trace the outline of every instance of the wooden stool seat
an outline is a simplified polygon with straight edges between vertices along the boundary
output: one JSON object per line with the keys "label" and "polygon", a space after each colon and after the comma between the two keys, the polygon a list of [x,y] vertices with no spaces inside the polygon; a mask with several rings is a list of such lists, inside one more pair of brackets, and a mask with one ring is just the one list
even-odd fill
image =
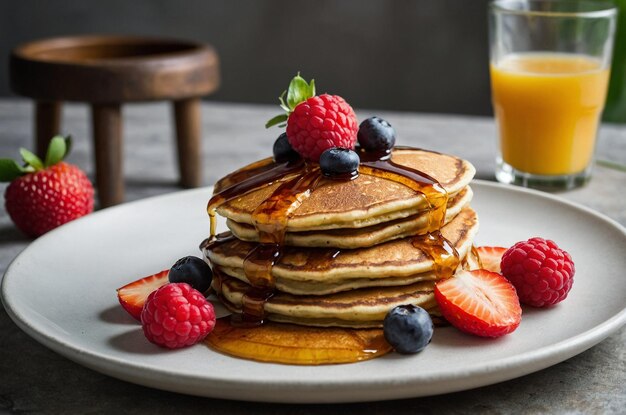
{"label": "wooden stool seat", "polygon": [[50,138],[60,132],[61,103],[66,100],[91,103],[96,167],[96,182],[101,208],[123,202],[124,186],[122,170],[122,128],[121,105],[127,102],[166,100],[173,102],[178,150],[178,159],[182,186],[197,187],[201,181],[201,140],[200,97],[214,92],[219,84],[219,63],[217,54],[210,45],[185,41],[123,36],[79,36],[41,40],[18,46],[12,53],[10,60],[10,82],[14,92],[36,100],[36,147],[40,157],[44,153]]}

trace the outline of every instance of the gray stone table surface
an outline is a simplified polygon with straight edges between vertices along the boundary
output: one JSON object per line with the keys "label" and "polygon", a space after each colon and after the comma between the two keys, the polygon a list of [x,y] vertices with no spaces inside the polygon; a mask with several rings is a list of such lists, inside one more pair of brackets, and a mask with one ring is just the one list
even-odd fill
{"label": "gray stone table surface", "polygon": [[[0,311],[0,413],[156,413],[271,414],[384,413],[407,414],[438,413],[626,413],[626,329],[622,329],[594,347],[577,356],[547,369],[513,380],[481,388],[446,395],[396,401],[334,405],[286,405],[253,403],[201,398],[160,391],[124,382],[87,369],[51,351],[33,340],[16,327],[2,307]],[[142,104],[126,107],[124,111],[125,157],[124,162],[128,201],[178,190],[173,135],[168,107],[163,104]],[[203,137],[204,184],[210,185],[223,175],[244,164],[269,155],[278,130],[264,130],[264,122],[277,113],[279,107],[206,102],[203,106]],[[469,160],[477,167],[479,178],[493,179],[496,129],[493,119],[487,118],[358,110],[359,119],[378,114],[389,120],[397,130],[399,143],[456,154]],[[626,226],[626,172],[602,166],[596,167],[592,181],[585,188],[559,194],[564,198],[591,207]],[[0,157],[17,157],[19,146],[30,147],[32,140],[32,109],[29,102],[21,100],[0,100]],[[62,131],[73,134],[75,146],[68,161],[81,166],[93,180],[89,118],[86,106],[69,105],[64,110]],[[0,208],[0,275],[4,274],[9,262],[31,242],[14,228],[4,209]],[[626,166],[626,126],[607,126],[601,129],[597,157]]]}

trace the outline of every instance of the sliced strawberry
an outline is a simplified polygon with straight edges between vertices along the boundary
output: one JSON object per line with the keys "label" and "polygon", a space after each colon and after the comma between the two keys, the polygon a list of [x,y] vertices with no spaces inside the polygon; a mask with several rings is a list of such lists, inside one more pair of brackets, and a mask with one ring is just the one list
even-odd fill
{"label": "sliced strawberry", "polygon": [[516,291],[512,284],[500,274],[485,270],[458,271],[454,277],[439,281],[435,287],[435,297],[443,315],[452,325],[461,330],[472,334],[484,337],[498,337],[513,331],[520,325],[522,311]]}
{"label": "sliced strawberry", "polygon": [[118,299],[123,308],[132,316],[136,319],[140,321],[140,315],[144,304],[148,296],[154,291],[169,282],[168,278],[169,270],[165,270],[156,274],[137,280],[117,289]]}
{"label": "sliced strawberry", "polygon": [[479,257],[482,264],[482,269],[485,269],[489,271],[500,273],[501,271],[500,265],[502,256],[506,252],[507,248],[495,246],[481,246],[476,248]]}

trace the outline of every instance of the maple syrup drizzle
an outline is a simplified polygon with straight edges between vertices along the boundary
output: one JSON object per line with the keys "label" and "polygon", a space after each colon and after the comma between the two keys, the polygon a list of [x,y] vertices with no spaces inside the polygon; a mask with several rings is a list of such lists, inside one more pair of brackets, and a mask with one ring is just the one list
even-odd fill
{"label": "maple syrup drizzle", "polygon": [[[261,326],[252,326],[248,324],[237,324],[232,316],[241,314],[234,314],[229,317],[223,317],[217,320],[215,327],[205,341],[214,350],[237,357],[266,362],[302,365],[311,365],[349,363],[371,359],[385,354],[391,351],[391,347],[384,337],[382,329],[356,329],[332,327],[312,327],[270,322]],[[228,308],[230,303],[222,293],[223,278],[227,278],[218,266],[214,266],[213,288],[219,300]],[[325,339],[320,343],[319,338]]]}
{"label": "maple syrup drizzle", "polygon": [[[260,236],[260,244],[250,251],[244,261],[244,272],[251,286],[243,297],[242,314],[233,314],[233,323],[240,325],[257,325],[263,322],[265,313],[264,305],[274,293],[274,281],[270,271],[280,256],[287,222],[290,215],[311,192],[311,186],[319,181],[319,169],[310,168],[303,160],[292,161],[283,163],[274,163],[268,158],[230,174],[219,182],[225,187],[210,199],[207,209],[211,221],[210,228],[210,238],[201,245],[209,249],[217,244],[224,243],[235,236],[216,236],[216,210],[221,204],[239,197],[249,192],[271,184],[278,180],[285,180],[266,200],[259,205],[252,215],[255,226]],[[302,173],[313,169],[314,175],[311,171],[303,177]],[[216,284],[222,284],[220,279]]]}
{"label": "maple syrup drizzle", "polygon": [[255,210],[252,215],[254,225],[259,234],[259,242],[264,243],[270,243],[282,245],[285,236],[288,220],[300,206],[304,200],[308,198],[312,192],[316,189],[322,178],[319,167],[306,166],[304,174],[284,182],[274,191],[272,195],[260,204]]}
{"label": "maple syrup drizzle", "polygon": [[439,230],[422,235],[414,236],[411,241],[413,246],[423,251],[433,260],[434,266],[434,272],[444,278],[452,277],[460,262],[458,252],[446,238],[445,239]]}
{"label": "maple syrup drizzle", "polygon": [[441,186],[439,182],[430,176],[418,170],[398,164],[392,161],[390,152],[376,153],[360,151],[361,160],[360,171],[365,174],[388,179],[404,185],[423,195],[428,205],[428,220],[425,234],[414,236],[411,242],[415,248],[420,249],[432,259],[435,272],[447,278],[452,276],[460,262],[458,253],[449,241],[444,238],[440,231],[445,222],[448,199],[447,191]]}
{"label": "maple syrup drizzle", "polygon": [[[249,192],[272,184],[276,181],[284,178],[289,175],[300,174],[305,168],[305,163],[302,159],[281,163],[275,163],[270,159],[266,159],[230,174],[219,182],[224,183],[228,186],[212,196],[207,205],[207,211],[210,218],[210,236],[213,237],[216,232],[216,220],[215,216],[217,207],[226,202],[242,196]],[[270,164],[263,164],[266,162]]]}
{"label": "maple syrup drizzle", "polygon": [[224,232],[210,237],[203,240],[199,246],[200,250],[207,250],[207,251],[212,249],[217,245],[226,243],[236,239],[232,233],[228,231],[229,232]]}
{"label": "maple syrup drizzle", "polygon": [[372,176],[388,179],[406,186],[418,193],[423,194],[428,204],[429,215],[428,219],[427,232],[434,232],[439,230],[444,224],[448,197],[446,190],[432,177],[418,170],[398,164],[392,161],[390,153],[369,153],[362,150],[359,154],[361,158],[360,172]]}
{"label": "maple syrup drizzle", "polygon": [[246,180],[261,173],[275,168],[275,164],[273,158],[266,158],[250,164],[240,169],[233,172],[221,179],[216,183],[215,187],[219,192],[235,184]]}
{"label": "maple syrup drizzle", "polygon": [[[283,181],[275,191],[254,210],[252,218],[259,237],[259,244],[249,252],[244,261],[244,272],[251,286],[242,299],[242,314],[233,314],[231,321],[235,326],[254,326],[262,324],[265,318],[265,303],[274,295],[275,285],[272,268],[281,258],[288,220],[302,203],[323,180],[318,166],[313,166],[301,160],[283,163],[274,163],[268,158],[233,173],[220,181],[226,187],[210,199],[207,208],[211,221],[211,238],[203,243],[207,248],[230,239],[234,236],[224,237],[215,236],[215,210],[221,204],[279,180]],[[418,193],[423,194],[428,204],[428,221],[425,235],[415,236],[412,240],[413,245],[431,257],[435,265],[435,271],[450,277],[459,264],[458,253],[439,231],[444,224],[448,197],[447,192],[435,179],[420,171],[393,162],[389,151],[377,154],[360,150],[360,173],[390,180],[404,185]],[[336,258],[342,250],[329,249],[328,259]],[[351,180],[357,177],[352,174],[332,180]]]}
{"label": "maple syrup drizzle", "polygon": [[295,211],[319,184],[322,177],[318,167],[306,166],[304,174],[283,182],[273,193],[256,208],[252,215],[254,225],[259,235],[259,244],[249,252],[244,261],[244,274],[250,283],[251,287],[242,297],[242,313],[234,318],[233,323],[241,325],[261,325],[265,319],[265,303],[273,296],[275,289],[275,282],[272,272],[272,268],[282,255],[288,220]]}

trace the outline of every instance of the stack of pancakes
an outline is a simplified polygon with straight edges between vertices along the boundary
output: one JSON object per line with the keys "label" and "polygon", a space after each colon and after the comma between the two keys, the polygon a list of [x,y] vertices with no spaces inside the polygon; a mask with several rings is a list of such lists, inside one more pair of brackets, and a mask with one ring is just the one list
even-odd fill
{"label": "stack of pancakes", "polygon": [[[478,227],[478,217],[470,205],[472,190],[468,185],[476,171],[470,163],[457,157],[416,149],[394,149],[392,156],[393,163],[422,172],[436,180],[447,193],[446,209],[438,237],[429,239],[436,245],[443,240],[455,254],[452,260],[439,257],[439,249],[430,249],[418,235],[426,234],[433,214],[431,204],[425,195],[391,179],[361,173],[355,180],[325,180],[323,184],[313,189],[287,219],[281,256],[270,269],[275,290],[263,304],[264,317],[271,321],[317,326],[364,327],[380,327],[387,312],[397,305],[414,304],[427,309],[436,322],[440,317],[433,292],[435,282],[453,273],[469,253]],[[216,212],[225,218],[231,233],[220,236],[220,243],[203,244],[203,254],[218,276],[213,285],[223,303],[234,313],[241,313],[244,296],[253,289],[244,269],[244,260],[259,243],[260,235],[255,226],[254,213],[256,208],[271,195],[282,182],[278,180],[221,203]],[[215,189],[217,194],[230,184],[227,177],[218,182]]]}

